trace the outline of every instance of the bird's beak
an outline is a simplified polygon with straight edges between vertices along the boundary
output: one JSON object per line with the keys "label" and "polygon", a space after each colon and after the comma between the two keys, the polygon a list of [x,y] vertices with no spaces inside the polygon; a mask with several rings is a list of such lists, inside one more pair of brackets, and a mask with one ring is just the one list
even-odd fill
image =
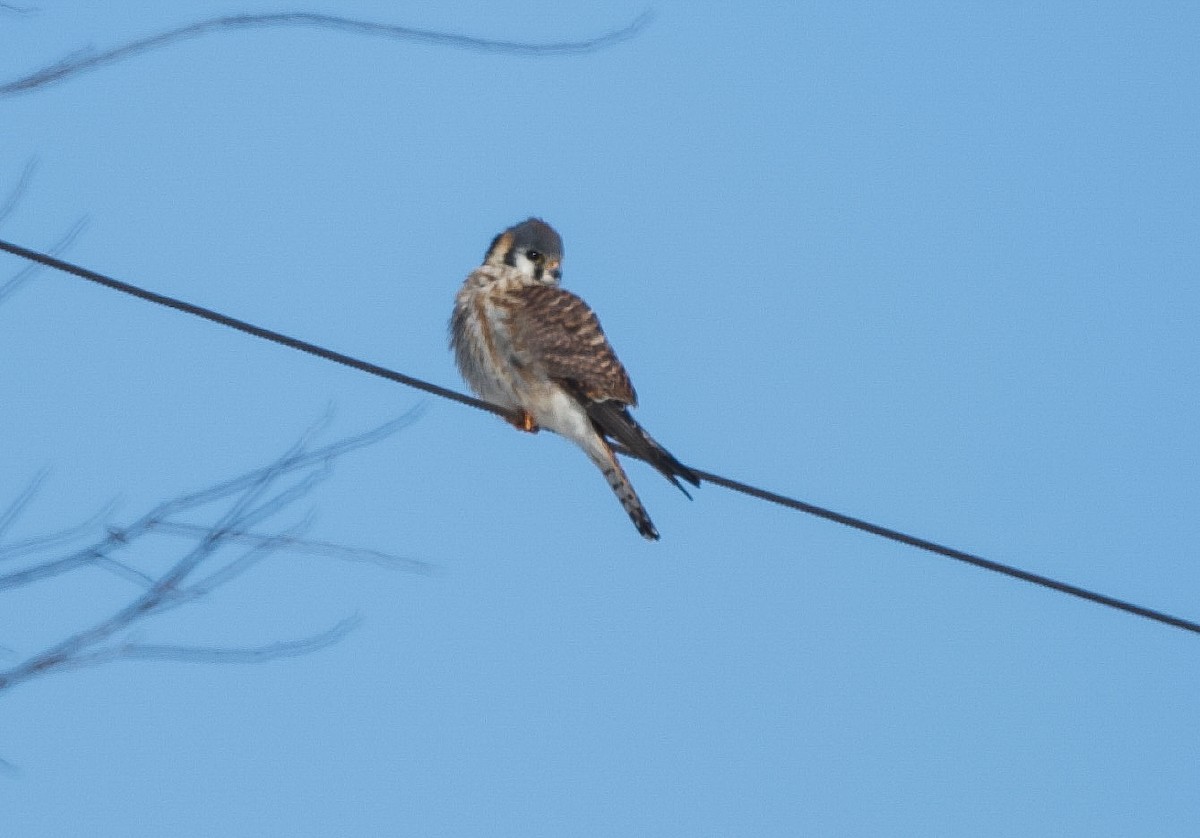
{"label": "bird's beak", "polygon": [[546,268],[549,274],[556,282],[561,280],[561,274],[560,261],[556,260],[547,262]]}

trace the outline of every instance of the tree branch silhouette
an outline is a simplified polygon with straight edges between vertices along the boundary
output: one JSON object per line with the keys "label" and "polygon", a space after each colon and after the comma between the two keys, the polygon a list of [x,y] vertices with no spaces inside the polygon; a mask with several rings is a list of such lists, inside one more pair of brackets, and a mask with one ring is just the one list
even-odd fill
{"label": "tree branch silhouette", "polygon": [[153,35],[133,40],[101,52],[81,50],[19,79],[0,85],[0,96],[9,96],[32,91],[62,81],[79,74],[185,40],[221,31],[286,27],[304,27],[326,29],[387,38],[400,41],[473,51],[535,57],[587,53],[606,48],[634,37],[648,25],[653,16],[648,10],[623,27],[583,40],[536,43],[485,38],[307,12],[290,12],[267,14],[239,14],[206,19]]}
{"label": "tree branch silhouette", "polygon": [[[30,264],[21,269],[7,281],[0,286],[0,304],[17,292],[37,274],[41,266]],[[87,218],[82,218],[69,228],[51,247],[49,252],[57,256],[66,251],[87,226]]]}
{"label": "tree branch silhouette", "polygon": [[[377,551],[300,538],[296,527],[274,535],[254,531],[308,494],[327,475],[336,459],[389,437],[414,421],[417,410],[365,432],[314,448],[310,432],[274,461],[231,479],[157,504],[125,526],[108,526],[101,538],[60,555],[63,545],[95,526],[96,515],[87,523],[44,537],[0,545],[0,563],[26,562],[26,566],[0,576],[0,592],[7,592],[84,568],[101,568],[136,586],[136,593],[117,610],[0,672],[0,692],[37,677],[59,671],[121,660],[171,660],[183,662],[250,663],[309,653],[336,643],[357,625],[357,617],[345,619],[325,631],[295,639],[248,647],[135,643],[128,634],[156,615],[203,599],[278,552],[304,553],[341,560],[367,561],[397,569],[428,573],[429,564]],[[147,572],[124,560],[133,545],[160,534],[189,545],[162,568]],[[0,515],[0,536],[30,504],[40,482],[38,477]],[[180,519],[207,515],[208,524]]]}
{"label": "tree branch silhouette", "polygon": [[0,206],[0,224],[3,224],[27,191],[37,167],[37,158],[32,158],[26,163],[16,183]]}
{"label": "tree branch silhouette", "polygon": [[300,656],[331,646],[349,634],[362,621],[356,616],[340,621],[328,630],[300,639],[242,648],[187,646],[163,644],[124,643],[114,647],[78,656],[63,668],[88,666],[121,660],[161,660],[190,663],[258,663],[279,658]]}
{"label": "tree branch silhouette", "polygon": [[[5,222],[27,192],[37,167],[37,159],[31,159],[26,163],[15,185],[0,205],[0,227]],[[0,304],[14,294],[38,273],[38,266],[30,264],[26,266],[0,285]],[[51,252],[58,256],[66,251],[87,225],[86,217],[76,221],[59,240],[51,246]],[[0,523],[0,533],[2,533],[2,523]]]}

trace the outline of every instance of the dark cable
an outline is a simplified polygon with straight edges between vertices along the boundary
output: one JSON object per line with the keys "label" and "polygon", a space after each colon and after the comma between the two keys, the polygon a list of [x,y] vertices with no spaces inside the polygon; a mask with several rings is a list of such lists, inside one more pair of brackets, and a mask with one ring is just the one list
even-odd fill
{"label": "dark cable", "polygon": [[413,377],[298,339],[171,297],[155,293],[39,252],[0,240],[0,249],[34,262],[62,271],[129,295],[208,320],[233,329],[332,361],[383,378],[492,413],[515,422],[521,417],[501,407]]}
{"label": "dark cable", "polygon": [[[746,495],[818,517],[890,540],[1062,593],[1194,633],[1200,634],[1200,624],[994,561],[814,505],[697,469],[692,469],[701,479]],[[483,410],[514,422],[520,418],[502,407],[270,330],[170,297],[146,290],[42,253],[0,240],[0,249],[12,254],[151,302],[203,318],[221,325],[445,398]],[[626,456],[641,459],[618,444],[613,448]]]}
{"label": "dark cable", "polygon": [[696,469],[692,469],[701,479],[753,497],[803,512],[900,543],[1043,587],[1189,631],[1200,634],[1200,624],[1024,570],[1007,565],[853,517]]}

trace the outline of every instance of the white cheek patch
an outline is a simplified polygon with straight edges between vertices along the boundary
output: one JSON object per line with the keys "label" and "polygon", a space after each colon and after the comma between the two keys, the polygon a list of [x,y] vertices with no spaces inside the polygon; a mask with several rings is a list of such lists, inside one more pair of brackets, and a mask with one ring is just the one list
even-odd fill
{"label": "white cheek patch", "polygon": [[554,276],[549,266],[543,267],[528,259],[524,252],[513,252],[513,268],[530,281],[550,285],[557,285],[560,279]]}
{"label": "white cheek patch", "polygon": [[516,253],[514,256],[514,266],[522,275],[532,279],[537,275],[537,266],[522,253]]}

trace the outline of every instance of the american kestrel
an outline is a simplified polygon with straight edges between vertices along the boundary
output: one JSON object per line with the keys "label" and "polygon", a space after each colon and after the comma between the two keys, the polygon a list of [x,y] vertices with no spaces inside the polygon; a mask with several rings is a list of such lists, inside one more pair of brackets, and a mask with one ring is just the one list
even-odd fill
{"label": "american kestrel", "polygon": [[698,487],[699,477],[660,446],[631,416],[628,409],[637,405],[637,397],[626,371],[610,345],[595,314],[581,298],[559,287],[563,249],[560,235],[543,220],[531,218],[505,230],[493,240],[482,265],[468,276],[457,295],[450,325],[450,343],[462,376],[477,396],[518,413],[517,428],[535,433],[542,426],[576,442],[599,468],[640,534],[652,541],[660,537],[607,440],[611,438],[644,459],[684,493],[678,477]]}

